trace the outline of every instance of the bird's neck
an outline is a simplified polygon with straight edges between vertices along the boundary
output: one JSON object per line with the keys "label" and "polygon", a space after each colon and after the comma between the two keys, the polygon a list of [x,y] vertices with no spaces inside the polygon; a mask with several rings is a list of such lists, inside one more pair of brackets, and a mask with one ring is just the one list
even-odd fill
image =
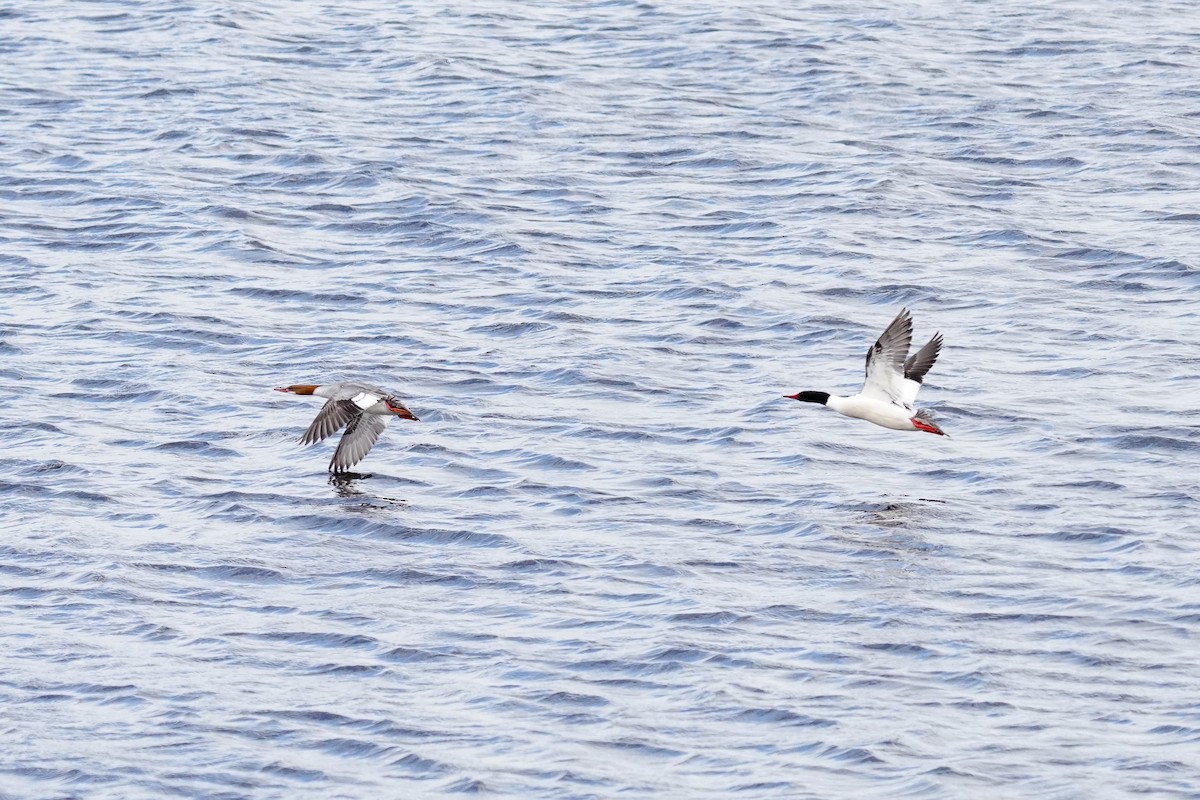
{"label": "bird's neck", "polygon": [[845,414],[853,405],[850,397],[846,397],[834,395],[830,395],[825,404],[828,407],[840,413]]}
{"label": "bird's neck", "polygon": [[297,395],[308,395],[319,394],[317,390],[323,387],[316,385],[293,385],[290,390]]}

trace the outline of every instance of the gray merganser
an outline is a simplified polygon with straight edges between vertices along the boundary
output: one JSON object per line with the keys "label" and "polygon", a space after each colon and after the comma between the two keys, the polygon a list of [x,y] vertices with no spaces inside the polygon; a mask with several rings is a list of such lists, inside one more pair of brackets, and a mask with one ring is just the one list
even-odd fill
{"label": "gray merganser", "polygon": [[816,391],[805,391],[784,397],[800,401],[823,404],[846,416],[862,419],[887,428],[908,431],[918,430],[946,436],[927,411],[915,409],[914,404],[924,378],[938,357],[943,341],[941,334],[937,333],[916,353],[907,357],[912,337],[912,320],[908,309],[902,309],[866,354],[866,377],[862,390],[854,396],[842,397]]}
{"label": "gray merganser", "polygon": [[345,431],[328,467],[331,473],[345,472],[364,458],[385,428],[388,417],[393,416],[415,421],[419,420],[396,397],[383,389],[353,382],[344,382],[328,385],[293,385],[275,389],[275,391],[300,395],[312,395],[328,399],[299,441],[307,445],[321,441],[344,427]]}

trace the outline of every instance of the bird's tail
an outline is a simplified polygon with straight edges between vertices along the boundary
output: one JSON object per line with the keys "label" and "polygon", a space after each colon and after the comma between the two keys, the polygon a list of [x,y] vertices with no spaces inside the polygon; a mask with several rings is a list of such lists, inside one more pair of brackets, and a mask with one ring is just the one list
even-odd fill
{"label": "bird's tail", "polygon": [[917,429],[943,436],[949,437],[934,420],[932,414],[926,409],[919,409],[915,413],[912,419],[912,423]]}

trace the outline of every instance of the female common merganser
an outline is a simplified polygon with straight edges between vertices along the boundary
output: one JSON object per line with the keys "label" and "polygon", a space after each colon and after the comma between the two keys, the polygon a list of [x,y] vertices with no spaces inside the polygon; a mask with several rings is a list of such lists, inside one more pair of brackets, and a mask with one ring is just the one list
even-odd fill
{"label": "female common merganser", "polygon": [[328,398],[326,402],[299,441],[303,444],[312,444],[322,440],[344,427],[345,431],[329,465],[329,471],[333,473],[345,472],[364,458],[384,430],[388,417],[393,415],[408,420],[419,420],[395,396],[382,389],[353,382],[343,382],[330,385],[294,385],[274,389],[280,392]]}
{"label": "female common merganser", "polygon": [[862,419],[887,428],[910,431],[917,430],[946,435],[932,420],[928,411],[915,409],[914,403],[924,378],[937,359],[943,342],[939,331],[921,349],[906,359],[912,338],[912,320],[908,309],[902,309],[866,354],[866,377],[862,390],[854,396],[842,397],[816,391],[805,391],[785,397],[795,400],[823,404],[846,416]]}

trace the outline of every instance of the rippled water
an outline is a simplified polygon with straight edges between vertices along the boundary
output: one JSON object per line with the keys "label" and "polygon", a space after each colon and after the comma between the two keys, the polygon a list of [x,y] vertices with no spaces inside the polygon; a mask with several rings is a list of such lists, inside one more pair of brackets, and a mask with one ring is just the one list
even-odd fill
{"label": "rippled water", "polygon": [[[0,12],[0,430],[0,682],[3,797],[419,797],[461,792],[527,797],[1200,797],[1200,525],[1200,350],[1200,29],[1189,3],[895,4],[698,3],[232,4],[200,2],[19,3]],[[918,342],[941,329],[948,343],[921,396],[953,438],[894,433],[780,397],[802,389],[854,392],[867,346],[902,305],[914,309]],[[400,391],[422,422],[394,422],[353,478],[328,479],[330,445],[296,446],[318,404],[271,392],[274,385],[362,379]]]}

